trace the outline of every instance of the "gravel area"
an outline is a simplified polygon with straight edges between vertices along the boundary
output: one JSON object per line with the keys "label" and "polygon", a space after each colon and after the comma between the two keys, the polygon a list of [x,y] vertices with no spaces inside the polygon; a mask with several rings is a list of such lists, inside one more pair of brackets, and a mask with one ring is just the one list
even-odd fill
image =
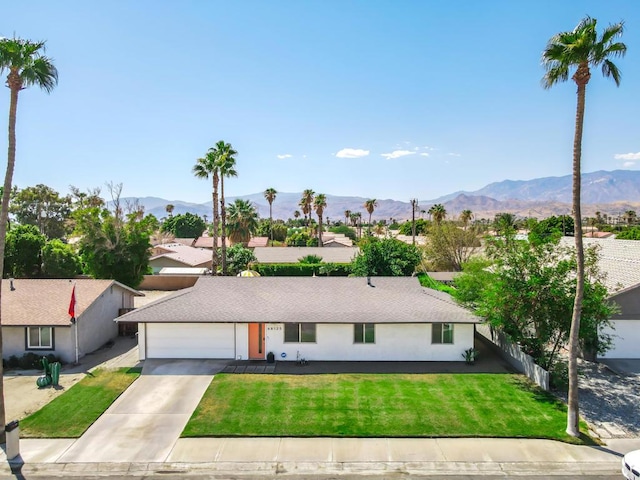
{"label": "gravel area", "polygon": [[[640,437],[640,374],[630,374],[616,373],[604,364],[579,360],[579,383],[580,387],[579,398],[580,415],[587,421],[595,433],[601,438],[629,438]],[[557,395],[566,401],[567,392],[557,392]]]}

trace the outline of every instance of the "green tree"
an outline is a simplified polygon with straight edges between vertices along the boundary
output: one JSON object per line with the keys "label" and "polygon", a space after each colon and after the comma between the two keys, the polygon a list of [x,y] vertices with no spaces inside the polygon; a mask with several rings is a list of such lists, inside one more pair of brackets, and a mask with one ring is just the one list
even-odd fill
{"label": "green tree", "polygon": [[472,210],[466,209],[461,212],[460,216],[460,220],[462,223],[464,228],[466,229],[473,216]]}
{"label": "green tree", "polygon": [[171,216],[164,221],[162,225],[162,231],[172,233],[174,237],[181,238],[199,238],[206,229],[205,221],[197,215],[187,212],[188,213]]}
{"label": "green tree", "polygon": [[249,200],[236,199],[233,203],[229,205],[227,226],[229,238],[233,243],[241,243],[247,245],[258,225],[258,214],[253,204]]}
{"label": "green tree", "polygon": [[423,249],[424,253],[425,269],[435,271],[462,271],[462,265],[468,261],[470,257],[475,254],[480,246],[479,236],[479,232],[474,228],[464,230],[449,221],[435,226],[431,229],[427,243]]}
{"label": "green tree", "polygon": [[350,219],[352,213],[350,209],[349,211],[348,209],[344,211],[345,221],[345,225],[349,225]]}
{"label": "green tree", "polygon": [[144,222],[131,219],[124,221],[117,207],[114,213],[106,209],[92,207],[75,211],[77,233],[81,235],[81,239],[79,243],[79,252],[83,262],[85,272],[95,278],[106,279],[114,279],[135,289],[141,282],[145,274],[149,271],[150,245],[149,240],[152,233]]}
{"label": "green tree", "polygon": [[428,212],[435,223],[438,224],[446,218],[447,213],[445,207],[441,204],[434,204],[428,211]]}
{"label": "green tree", "polygon": [[304,215],[307,220],[307,226],[309,226],[311,218],[312,207],[314,200],[315,192],[311,189],[305,189],[302,194],[302,197],[299,203]]}
{"label": "green tree", "polygon": [[270,231],[270,235],[271,245],[273,246],[274,237],[273,234],[273,227],[272,204],[274,200],[275,200],[278,192],[273,188],[267,188],[264,193],[264,198],[268,201],[269,205],[269,213]]}
{"label": "green tree", "polygon": [[46,237],[33,225],[18,225],[12,227],[7,233],[6,237],[5,262],[5,272],[13,277],[22,278],[32,278],[41,276],[42,250],[46,242]]}
{"label": "green tree", "polygon": [[256,262],[257,260],[252,250],[244,247],[242,244],[238,243],[229,247],[227,251],[229,273],[232,275],[236,275],[242,271],[247,269],[251,263]]}
{"label": "green tree", "polygon": [[635,226],[626,229],[616,234],[615,240],[640,240],[640,227]]}
{"label": "green tree", "polygon": [[625,56],[627,48],[625,44],[616,41],[623,33],[623,22],[606,27],[599,38],[597,30],[597,20],[587,16],[571,31],[558,33],[551,38],[543,52],[542,59],[546,72],[543,78],[543,86],[548,89],[561,82],[567,81],[571,71],[576,69],[572,77],[577,86],[577,101],[573,150],[573,191],[572,200],[577,258],[577,283],[573,311],[571,332],[569,342],[569,389],[568,400],[567,433],[575,437],[579,436],[578,378],[577,363],[581,314],[585,280],[584,261],[584,250],[582,236],[581,195],[581,164],[582,142],[585,107],[586,88],[591,76],[590,68],[601,67],[604,76],[612,78],[618,86],[620,82],[620,71],[610,58]]}
{"label": "green tree", "polygon": [[[0,213],[0,279],[3,275],[3,263],[5,255],[5,244],[7,229],[8,209],[16,157],[16,131],[17,109],[19,93],[28,87],[36,86],[50,93],[57,84],[58,78],[58,72],[51,59],[44,55],[45,47],[45,42],[35,42],[18,38],[1,38],[0,43],[0,73],[8,72],[6,84],[10,91],[8,131],[8,145],[7,166],[5,175]],[[5,425],[5,411],[3,382],[0,382],[0,425]],[[0,443],[5,443],[6,436],[4,430],[0,428]],[[2,353],[2,334],[0,330],[0,358]],[[0,379],[3,371],[0,365]]]}
{"label": "green tree", "polygon": [[[488,262],[480,260],[465,264],[463,274],[456,277],[456,298],[474,310],[494,327],[502,330],[515,342],[519,344],[545,369],[552,370],[559,350],[568,341],[571,325],[571,316],[576,286],[576,257],[574,249],[560,246],[557,241],[534,244],[529,242],[504,239],[489,240],[486,250]],[[597,265],[597,251],[591,248],[587,253],[587,269],[589,278],[586,282],[585,305],[580,335],[580,344],[583,351],[597,349],[603,354],[610,345],[611,337],[603,332],[615,310],[613,304],[608,301],[608,293]]]}
{"label": "green tree", "polygon": [[514,214],[507,212],[503,212],[495,215],[494,220],[494,229],[498,235],[503,235],[509,238],[515,233],[517,229],[516,224],[516,218]]}
{"label": "green tree", "polygon": [[295,232],[288,236],[285,241],[287,246],[292,247],[299,247],[308,246],[308,245],[312,239],[307,232],[301,232]]}
{"label": "green tree", "polygon": [[287,236],[288,229],[285,223],[281,220],[277,220],[272,224],[269,220],[265,219],[261,219],[256,230],[256,235],[262,237],[269,237],[273,232],[273,241],[284,242]]}
{"label": "green tree", "polygon": [[81,273],[82,269],[81,260],[72,246],[65,243],[58,239],[52,239],[47,242],[42,249],[42,276],[49,278],[72,278]]}
{"label": "green tree", "polygon": [[[425,235],[429,232],[429,228],[431,224],[431,222],[425,219],[416,219],[415,221],[416,235]],[[400,225],[398,229],[398,233],[402,235],[411,236],[412,232],[413,222],[411,221],[406,221]]]}
{"label": "green tree", "polygon": [[217,268],[219,263],[218,250],[218,242],[220,222],[218,196],[219,180],[219,168],[216,162],[219,154],[219,147],[224,147],[224,142],[221,141],[216,144],[216,148],[209,148],[204,157],[198,159],[192,169],[193,174],[198,178],[207,179],[211,176],[212,182],[212,211],[213,215],[212,226],[212,238],[213,242],[212,249],[212,269],[213,275],[217,274]]}
{"label": "green tree", "polygon": [[369,231],[371,231],[371,221],[372,215],[376,207],[378,206],[377,199],[369,199],[365,201],[364,206],[369,215],[369,220],[368,224],[369,228]]}
{"label": "green tree", "polygon": [[216,164],[220,173],[220,190],[221,224],[221,252],[222,274],[227,276],[227,257],[226,253],[227,245],[226,239],[227,231],[227,219],[224,183],[225,178],[237,177],[237,171],[235,170],[237,153],[230,144],[221,141],[216,144],[217,155]]}
{"label": "green tree", "polygon": [[354,231],[351,227],[349,227],[346,225],[341,225],[337,226],[334,226],[329,229],[330,233],[343,234],[354,242],[356,241],[356,235]]}
{"label": "green tree", "polygon": [[20,224],[34,225],[48,238],[63,238],[69,233],[68,222],[71,212],[71,200],[70,196],[60,197],[58,192],[43,184],[39,184],[33,187],[28,187],[17,192],[11,200],[9,210]]}
{"label": "green tree", "polygon": [[416,266],[420,263],[421,257],[420,251],[413,245],[409,245],[399,240],[391,238],[379,239],[375,237],[368,237],[363,239],[360,245],[360,252],[355,258],[353,262],[353,274],[356,276],[410,276],[415,272]]}
{"label": "green tree", "polygon": [[322,235],[323,229],[323,225],[322,223],[324,210],[327,205],[326,199],[326,195],[322,194],[316,194],[314,201],[314,209],[318,217],[318,246],[323,247]]}
{"label": "green tree", "polygon": [[538,222],[531,228],[528,236],[530,241],[536,243],[551,241],[553,241],[562,236],[572,236],[574,233],[574,219],[568,215],[567,215],[549,217]]}
{"label": "green tree", "polygon": [[168,217],[172,217],[175,206],[172,204],[167,204],[165,208],[166,213],[167,211]]}

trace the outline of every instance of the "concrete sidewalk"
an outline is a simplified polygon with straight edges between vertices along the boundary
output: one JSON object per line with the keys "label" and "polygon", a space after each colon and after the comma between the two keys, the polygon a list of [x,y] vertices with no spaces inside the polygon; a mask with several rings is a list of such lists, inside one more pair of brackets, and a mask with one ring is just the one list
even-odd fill
{"label": "concrete sidewalk", "polygon": [[299,475],[328,476],[342,474],[377,476],[396,474],[415,475],[532,475],[539,476],[570,475],[585,476],[619,474],[621,456],[628,451],[640,448],[640,439],[612,441],[608,447],[577,446],[549,440],[513,439],[445,439],[384,438],[376,439],[337,438],[197,438],[178,440],[164,462],[66,462],[60,461],[77,440],[43,440],[31,439],[21,441],[21,456],[9,464],[5,459],[0,468],[0,475],[10,475],[12,470],[30,478],[36,476],[71,476],[148,475],[156,473],[172,473],[246,476]]}

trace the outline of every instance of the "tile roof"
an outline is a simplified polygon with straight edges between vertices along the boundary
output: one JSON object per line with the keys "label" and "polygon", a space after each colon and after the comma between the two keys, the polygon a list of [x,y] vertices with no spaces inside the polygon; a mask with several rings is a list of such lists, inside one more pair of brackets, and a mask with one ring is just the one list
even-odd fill
{"label": "tile roof", "polygon": [[[213,247],[213,237],[203,236],[197,238],[193,244],[193,247],[199,248],[203,248],[212,249]],[[220,237],[218,237],[218,248],[222,247],[222,241]],[[227,238],[227,246],[231,246],[229,241]]]}
{"label": "tile roof", "polygon": [[40,326],[70,326],[70,318],[68,313],[73,285],[75,282],[76,288],[76,317],[80,317],[85,310],[100,297],[100,295],[113,284],[135,295],[143,295],[138,292],[113,280],[77,279],[13,279],[14,291],[10,287],[10,280],[4,279],[2,283],[2,315],[1,322],[2,326],[27,326],[31,325]]}
{"label": "tile roof", "polygon": [[[585,248],[589,246],[597,246],[599,250],[599,267],[601,271],[606,274],[605,284],[611,294],[624,289],[640,284],[640,241],[632,240],[618,240],[614,238],[582,238]],[[567,246],[574,246],[574,237],[562,237],[561,242]]]}
{"label": "tile roof", "polygon": [[247,247],[249,248],[260,247],[264,247],[268,246],[269,241],[269,237],[252,237],[248,243]]}
{"label": "tile roof", "polygon": [[358,247],[335,248],[313,247],[255,247],[254,254],[258,262],[263,263],[297,263],[300,258],[310,255],[316,255],[322,257],[324,263],[350,263],[355,256],[360,252]]}
{"label": "tile roof", "polygon": [[154,247],[155,255],[151,257],[149,261],[151,262],[159,258],[169,258],[186,266],[190,266],[192,267],[210,263],[212,259],[212,252],[209,250],[187,246],[180,243],[173,243],[169,244],[164,244]]}
{"label": "tile roof", "polygon": [[436,322],[459,323],[476,323],[480,320],[469,311],[459,306],[448,294],[421,287],[416,277],[372,277],[370,287],[364,277],[200,277],[194,287],[179,291],[151,304],[122,316],[117,320],[144,323],[182,322],[209,323],[259,322],[272,323],[303,322],[310,323],[427,323]]}

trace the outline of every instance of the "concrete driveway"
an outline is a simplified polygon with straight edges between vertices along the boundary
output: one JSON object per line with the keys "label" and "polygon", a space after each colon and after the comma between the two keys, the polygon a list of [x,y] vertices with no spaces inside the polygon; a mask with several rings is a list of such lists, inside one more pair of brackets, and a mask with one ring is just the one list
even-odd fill
{"label": "concrete driveway", "polygon": [[228,361],[202,360],[146,360],[141,375],[112,405],[57,461],[65,463],[70,462],[161,462],[165,461],[216,372],[223,370]]}

